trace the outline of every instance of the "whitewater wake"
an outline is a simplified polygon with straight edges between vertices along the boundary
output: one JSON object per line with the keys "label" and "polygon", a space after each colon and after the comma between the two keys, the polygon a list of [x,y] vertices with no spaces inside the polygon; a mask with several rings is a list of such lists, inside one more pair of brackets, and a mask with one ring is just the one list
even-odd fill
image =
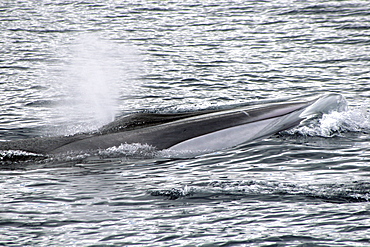
{"label": "whitewater wake", "polygon": [[261,196],[270,199],[273,197],[278,197],[279,199],[300,200],[301,197],[308,199],[321,200],[335,203],[358,202],[369,201],[370,197],[369,188],[370,190],[370,183],[362,182],[354,182],[346,184],[314,184],[302,185],[291,183],[260,181],[214,181],[204,185],[192,186],[186,186],[180,188],[176,188],[153,190],[148,191],[149,194],[153,196],[162,196],[172,200],[183,198],[198,198],[209,199],[213,200],[229,198],[243,198]]}

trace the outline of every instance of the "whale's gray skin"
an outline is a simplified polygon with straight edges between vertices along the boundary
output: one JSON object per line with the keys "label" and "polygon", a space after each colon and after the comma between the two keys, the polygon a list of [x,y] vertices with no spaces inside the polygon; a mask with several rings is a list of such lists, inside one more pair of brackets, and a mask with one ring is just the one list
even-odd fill
{"label": "whale's gray skin", "polygon": [[205,151],[213,151],[231,147],[276,133],[297,126],[307,117],[332,110],[343,110],[345,99],[341,94],[330,94],[310,101],[284,102],[216,111],[204,111],[188,113],[170,114],[154,114],[140,113],[121,118],[103,127],[96,132],[57,137],[35,138],[17,141],[0,142],[0,150],[19,150],[42,154],[57,154],[73,152],[85,152],[117,146],[125,143],[130,144],[136,143],[147,144],[158,150],[166,149],[176,152],[186,152],[201,153]]}

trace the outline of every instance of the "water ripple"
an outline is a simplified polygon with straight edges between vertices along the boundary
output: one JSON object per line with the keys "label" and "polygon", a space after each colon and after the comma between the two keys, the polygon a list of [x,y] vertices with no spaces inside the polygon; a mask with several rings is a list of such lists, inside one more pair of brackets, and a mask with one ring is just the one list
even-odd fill
{"label": "water ripple", "polygon": [[[302,245],[365,246],[370,244],[368,223],[369,176],[369,89],[369,5],[360,1],[295,1],[289,4],[277,1],[179,2],[99,1],[21,1],[7,1],[0,9],[0,107],[1,111],[0,126],[1,140],[10,140],[56,133],[74,133],[103,124],[91,121],[94,110],[87,114],[86,107],[73,116],[73,110],[89,99],[116,99],[111,108],[98,116],[124,115],[135,111],[168,112],[217,108],[227,105],[253,103],[297,96],[331,92],[343,93],[349,102],[349,111],[339,114],[335,113],[288,132],[238,147],[189,159],[177,159],[156,156],[149,148],[124,146],[102,151],[101,155],[27,162],[9,162],[1,165],[0,178],[1,195],[0,246],[95,246],[108,245],[121,246],[133,244],[167,246]],[[87,92],[94,87],[95,97],[76,96],[78,91]],[[13,153],[0,154],[7,159],[28,154]],[[75,90],[81,83],[85,85],[84,90]],[[89,51],[82,56],[78,51]],[[105,91],[110,84],[114,89]]]}

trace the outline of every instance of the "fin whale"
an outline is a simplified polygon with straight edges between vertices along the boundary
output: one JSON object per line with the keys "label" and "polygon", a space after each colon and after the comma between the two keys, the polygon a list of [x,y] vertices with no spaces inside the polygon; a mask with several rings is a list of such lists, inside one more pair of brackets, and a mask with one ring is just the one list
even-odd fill
{"label": "fin whale", "polygon": [[329,94],[312,100],[305,101],[283,102],[242,107],[224,110],[212,110],[186,113],[170,114],[162,114],[140,113],[123,117],[111,123],[92,133],[85,133],[69,136],[32,138],[23,140],[0,142],[0,150],[20,150],[40,154],[51,155],[75,152],[89,152],[94,150],[105,149],[123,144],[131,144],[138,143],[150,145],[159,150],[167,150],[178,152],[202,153],[231,147],[271,135],[281,131],[289,129],[298,125],[306,118],[316,114],[324,113],[334,110],[342,110],[346,105],[344,97],[339,94]]}

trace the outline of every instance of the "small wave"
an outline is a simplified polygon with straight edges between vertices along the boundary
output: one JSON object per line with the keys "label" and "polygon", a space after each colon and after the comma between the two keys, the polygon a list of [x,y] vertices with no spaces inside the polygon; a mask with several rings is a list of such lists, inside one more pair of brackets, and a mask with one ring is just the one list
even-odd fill
{"label": "small wave", "polygon": [[23,161],[31,159],[42,158],[44,157],[44,155],[28,152],[20,150],[0,150],[0,162],[10,162]]}
{"label": "small wave", "polygon": [[136,143],[130,144],[124,143],[117,147],[118,146],[111,147],[103,150],[99,150],[97,154],[101,157],[107,158],[128,157],[134,157],[132,158],[138,157],[142,158],[144,157],[146,158],[155,156],[157,152],[155,148],[155,147],[145,144]]}
{"label": "small wave", "polygon": [[165,150],[160,150],[156,153],[156,157],[159,158],[181,158],[179,159],[185,158],[189,158],[198,157],[216,152],[216,150],[208,149],[200,149],[195,151],[189,150],[183,150],[181,151],[177,150],[163,149]]}
{"label": "small wave", "polygon": [[251,196],[275,196],[300,197],[316,199],[334,203],[357,202],[369,201],[370,197],[369,188],[370,190],[370,184],[365,182],[354,182],[347,184],[328,184],[306,185],[300,185],[288,183],[259,181],[238,181],[234,182],[214,181],[205,186],[186,186],[182,188],[176,188],[156,190],[149,191],[149,194],[153,196],[161,196],[166,197],[171,200],[182,198],[222,198],[226,197],[235,198],[241,198]]}
{"label": "small wave", "polygon": [[69,152],[57,154],[52,156],[48,156],[45,162],[56,162],[60,163],[67,162],[78,162],[85,161],[90,163],[101,159],[105,159],[116,158],[121,159],[130,158],[134,159],[139,158],[152,158],[156,156],[157,150],[153,147],[149,145],[145,144],[136,143],[130,144],[125,143],[118,146],[108,147],[110,148],[104,149],[93,150],[87,151]]}
{"label": "small wave", "polygon": [[150,158],[155,157],[156,153],[157,153],[156,149],[152,146],[145,144],[136,143],[130,144],[125,143],[117,146],[110,147],[106,149],[101,149],[93,151],[87,152],[72,152],[59,154],[50,158],[55,161],[78,161],[87,159],[104,158],[102,159],[109,158]]}
{"label": "small wave", "polygon": [[149,191],[150,195],[153,196],[161,196],[166,197],[171,200],[175,200],[180,198],[192,195],[196,193],[196,189],[195,189],[192,187],[185,186],[184,188],[176,188],[160,190],[155,190]]}
{"label": "small wave", "polygon": [[321,118],[318,118],[307,121],[305,125],[294,128],[285,132],[285,133],[293,135],[313,136],[328,137],[340,136],[346,132],[370,132],[370,115],[368,111],[364,108],[357,108],[355,109],[349,110],[341,112],[334,111],[327,114],[323,114]]}

